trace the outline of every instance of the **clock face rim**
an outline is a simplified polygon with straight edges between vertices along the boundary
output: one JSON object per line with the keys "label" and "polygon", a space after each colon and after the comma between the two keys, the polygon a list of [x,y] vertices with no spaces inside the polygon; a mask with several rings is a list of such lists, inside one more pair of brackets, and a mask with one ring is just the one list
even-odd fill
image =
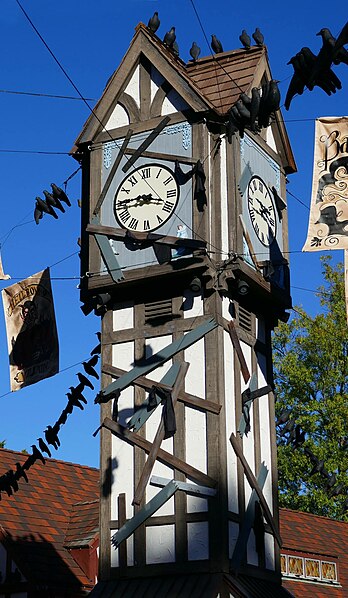
{"label": "clock face rim", "polygon": [[[265,247],[270,247],[276,239],[277,233],[277,223],[276,210],[274,202],[272,198],[271,193],[268,186],[260,175],[253,175],[250,179],[248,183],[247,192],[248,212],[251,223],[255,234],[259,242]],[[250,192],[252,181],[256,179],[261,182],[267,191],[267,195],[271,204],[273,213],[274,221],[274,232],[272,232],[272,237],[270,240],[267,234],[267,242],[263,241],[260,235],[257,231],[253,220],[250,213],[251,209],[254,209],[254,206],[250,207]],[[257,215],[257,221],[264,222],[261,215]]]}
{"label": "clock face rim", "polygon": [[[160,228],[168,222],[175,213],[180,197],[180,187],[177,181],[173,170],[167,165],[156,162],[146,163],[134,168],[131,173],[124,177],[120,183],[114,195],[113,204],[113,210],[116,220],[120,227],[131,232],[152,232]],[[145,230],[137,230],[128,226],[119,219],[116,208],[119,193],[122,187],[129,178],[142,169],[149,168],[151,167],[159,168],[166,171],[171,175],[174,181],[176,189],[176,198],[173,207],[163,221],[158,224],[157,226],[151,227]],[[150,183],[147,188],[151,191],[152,187]],[[156,190],[155,193],[159,194]]]}

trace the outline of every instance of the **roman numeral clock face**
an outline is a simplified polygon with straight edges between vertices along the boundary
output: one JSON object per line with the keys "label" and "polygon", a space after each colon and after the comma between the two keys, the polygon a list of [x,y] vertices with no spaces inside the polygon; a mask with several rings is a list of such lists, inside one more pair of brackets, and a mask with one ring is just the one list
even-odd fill
{"label": "roman numeral clock face", "polygon": [[179,188],[173,172],[165,165],[152,163],[141,166],[133,170],[120,184],[115,195],[114,204],[114,211],[116,219],[120,226],[129,230],[137,232],[153,231],[163,225],[173,215],[179,199]]}
{"label": "roman numeral clock face", "polygon": [[253,228],[259,240],[264,246],[268,246],[272,243],[276,236],[276,218],[274,204],[269,189],[262,179],[258,176],[253,176],[249,181],[247,193],[248,203],[248,211]]}

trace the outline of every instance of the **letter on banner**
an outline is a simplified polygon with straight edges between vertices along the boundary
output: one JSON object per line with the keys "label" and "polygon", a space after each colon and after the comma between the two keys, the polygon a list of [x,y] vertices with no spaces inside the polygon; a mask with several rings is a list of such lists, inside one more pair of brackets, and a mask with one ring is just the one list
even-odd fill
{"label": "letter on banner", "polygon": [[11,390],[15,391],[48,377],[55,375],[59,370],[59,349],[49,268],[2,290],[2,294],[7,334],[10,366],[10,378]]}
{"label": "letter on banner", "polygon": [[314,158],[311,206],[307,239],[302,251],[316,251],[338,249],[348,249],[348,117],[323,117],[316,120]]}

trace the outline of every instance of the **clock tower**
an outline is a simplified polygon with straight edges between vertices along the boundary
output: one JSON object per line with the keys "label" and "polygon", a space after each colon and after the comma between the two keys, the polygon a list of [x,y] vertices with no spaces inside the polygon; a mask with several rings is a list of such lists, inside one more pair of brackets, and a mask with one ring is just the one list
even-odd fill
{"label": "clock tower", "polygon": [[100,446],[101,454],[99,582],[91,595],[113,595],[214,596],[285,596],[280,580],[276,447],[272,382],[271,332],[279,320],[285,320],[291,303],[289,283],[285,176],[297,170],[279,110],[272,115],[269,126],[228,132],[229,114],[242,95],[250,97],[252,88],[260,88],[272,79],[265,47],[231,51],[185,63],[141,23],[124,57],[75,143],[74,153],[82,165],[81,298],[86,315],[94,309],[102,318],[102,386],[94,401],[101,406]]}

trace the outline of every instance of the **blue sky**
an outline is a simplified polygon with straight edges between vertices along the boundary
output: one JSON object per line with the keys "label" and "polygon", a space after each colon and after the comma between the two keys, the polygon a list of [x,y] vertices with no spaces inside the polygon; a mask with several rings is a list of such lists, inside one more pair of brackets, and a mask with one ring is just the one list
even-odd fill
{"label": "blue sky", "polygon": [[[79,267],[77,238],[80,234],[80,210],[77,204],[80,194],[80,172],[68,183],[68,194],[73,204],[57,221],[47,216],[36,226],[33,220],[34,200],[52,181],[61,185],[79,166],[68,154],[89,113],[87,106],[79,99],[61,99],[7,92],[24,92],[79,97],[24,16],[15,0],[2,0],[0,16],[0,103],[1,125],[0,134],[1,212],[0,237],[2,258],[5,272],[10,274],[14,282],[50,266],[60,345],[60,374],[15,393],[9,393],[8,356],[3,314],[0,315],[0,382],[1,420],[0,439],[6,439],[7,448],[18,450],[29,449],[47,425],[55,422],[67,401],[65,394],[70,386],[77,383],[76,373],[97,341],[95,333],[99,328],[99,321],[93,314],[85,318],[80,309],[78,285]],[[109,77],[119,64],[128,47],[138,22],[146,22],[156,9],[162,22],[158,34],[162,38],[172,25],[176,26],[177,38],[183,60],[189,60],[189,49],[194,39],[202,49],[202,56],[210,53],[191,0],[129,0],[121,2],[82,0],[62,0],[58,3],[45,0],[20,0],[39,31],[84,97],[91,98],[91,105],[99,98]],[[250,1],[246,4],[222,0],[218,3],[195,0],[195,6],[207,37],[215,33],[227,51],[240,47],[238,36],[244,27],[251,35],[257,25],[264,33],[273,77],[279,80],[283,102],[293,69],[285,63],[303,46],[308,46],[317,54],[322,42],[315,34],[326,25],[336,36],[348,18],[342,11],[327,11],[327,3],[315,1],[284,3]],[[334,69],[342,82],[342,90],[330,98],[317,88],[294,99],[290,111],[283,113],[299,172],[289,177],[288,190],[306,205],[310,204],[313,151],[314,118],[347,114],[348,65],[340,65]],[[293,303],[314,314],[320,308],[313,291],[321,282],[320,253],[301,254],[306,234],[309,210],[289,195],[288,201]],[[60,433],[61,445],[54,457],[93,466],[99,466],[99,439],[91,437],[99,422],[99,408],[93,404],[94,392],[86,391],[88,405],[83,413],[75,409]],[[335,262],[343,259],[342,251],[332,252]],[[8,284],[0,280],[0,289]]]}

